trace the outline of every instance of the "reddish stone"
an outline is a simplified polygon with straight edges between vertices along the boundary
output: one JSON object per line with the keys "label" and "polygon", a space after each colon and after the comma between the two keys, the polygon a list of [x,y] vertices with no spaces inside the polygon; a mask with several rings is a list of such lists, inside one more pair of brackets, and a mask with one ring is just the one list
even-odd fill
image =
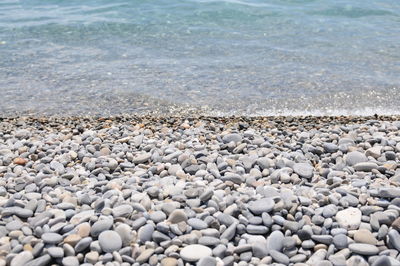
{"label": "reddish stone", "polygon": [[17,157],[19,158],[16,158],[12,161],[16,164],[21,165],[25,165],[27,162],[27,160],[23,158]]}

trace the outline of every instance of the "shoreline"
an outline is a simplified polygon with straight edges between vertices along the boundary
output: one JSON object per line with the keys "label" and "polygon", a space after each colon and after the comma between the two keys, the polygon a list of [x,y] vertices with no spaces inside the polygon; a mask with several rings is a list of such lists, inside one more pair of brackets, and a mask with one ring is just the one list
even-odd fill
{"label": "shoreline", "polygon": [[305,116],[301,117],[275,116],[268,117],[154,116],[150,115],[138,116],[129,115],[110,117],[0,117],[0,265],[121,265],[214,265],[322,265],[399,265],[400,255],[400,116]]}

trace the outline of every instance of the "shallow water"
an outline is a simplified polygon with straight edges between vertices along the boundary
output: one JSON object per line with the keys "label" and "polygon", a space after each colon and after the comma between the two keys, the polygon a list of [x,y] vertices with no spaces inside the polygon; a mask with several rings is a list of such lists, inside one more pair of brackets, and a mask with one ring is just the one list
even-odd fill
{"label": "shallow water", "polygon": [[37,114],[103,114],[166,112],[174,113],[189,110],[209,114],[227,115],[324,114],[400,114],[400,2],[396,0],[370,1],[352,0],[340,1],[286,0],[264,1],[254,0],[200,1],[156,0],[152,1],[124,0],[57,0],[27,0],[15,1],[5,0],[0,2],[0,114],[28,113]]}

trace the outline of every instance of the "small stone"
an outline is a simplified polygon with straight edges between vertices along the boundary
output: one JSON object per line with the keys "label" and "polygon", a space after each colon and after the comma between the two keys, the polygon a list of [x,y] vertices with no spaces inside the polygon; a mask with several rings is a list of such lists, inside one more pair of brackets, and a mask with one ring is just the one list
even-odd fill
{"label": "small stone", "polygon": [[269,212],[274,208],[275,204],[274,200],[271,198],[264,198],[262,199],[250,202],[248,207],[250,211],[254,214],[258,215],[263,213],[264,212]]}
{"label": "small stone", "polygon": [[270,250],[270,255],[273,259],[273,260],[277,262],[285,265],[289,265],[290,262],[289,257],[282,253],[278,251],[274,250]]}
{"label": "small stone", "polygon": [[149,153],[144,153],[137,155],[132,159],[132,163],[137,164],[141,164],[146,162],[151,158],[151,154]]}
{"label": "small stone", "polygon": [[48,252],[51,257],[56,258],[62,258],[64,255],[64,250],[62,248],[58,247],[51,247],[47,249]]}
{"label": "small stone", "polygon": [[113,219],[108,219],[102,219],[97,221],[91,226],[90,235],[93,237],[97,237],[99,236],[101,232],[108,230],[112,227],[113,223]]}
{"label": "small stone", "polygon": [[147,262],[149,259],[154,253],[154,249],[147,249],[140,253],[140,255],[136,258],[136,262],[141,263],[141,264]]}
{"label": "small stone", "polygon": [[26,159],[19,157],[18,157],[14,159],[13,162],[14,164],[21,165],[25,165],[28,161]]}
{"label": "small stone", "polygon": [[187,221],[187,222],[192,228],[196,230],[200,230],[208,228],[207,222],[206,224],[203,220],[196,218],[192,218]]}
{"label": "small stone", "polygon": [[111,252],[119,250],[122,246],[122,242],[121,238],[117,232],[109,230],[108,230],[101,233],[100,234],[98,238],[100,246],[104,252]]}
{"label": "small stone", "polygon": [[351,207],[338,212],[337,213],[335,217],[340,226],[348,230],[352,230],[356,229],[360,226],[362,213],[359,209]]}
{"label": "small stone", "polygon": [[147,224],[143,226],[138,230],[138,237],[141,243],[145,243],[146,241],[150,241],[152,239],[152,235],[154,231],[154,229],[153,225],[149,224]]}
{"label": "small stone", "polygon": [[55,233],[43,233],[41,237],[44,242],[44,243],[51,244],[57,244],[63,241],[63,237],[59,234]]}
{"label": "small stone", "polygon": [[193,244],[185,247],[181,250],[180,254],[183,260],[190,262],[195,262],[199,260],[204,257],[210,256],[212,255],[212,251],[209,247],[197,244]]}
{"label": "small stone", "polygon": [[356,171],[370,172],[374,169],[377,169],[378,167],[379,166],[375,163],[371,162],[360,162],[362,163],[357,163],[357,164],[353,166]]}
{"label": "small stone", "polygon": [[354,234],[354,240],[359,243],[363,243],[372,245],[376,245],[377,244],[377,240],[369,230],[363,229],[358,229]]}
{"label": "small stone", "polygon": [[79,266],[80,264],[78,258],[74,256],[70,256],[63,258],[62,261],[63,266]]}
{"label": "small stone", "polygon": [[186,222],[188,218],[187,217],[186,213],[182,210],[179,209],[175,210],[169,215],[168,221],[173,224],[179,223],[182,222]]}
{"label": "small stone", "polygon": [[313,175],[314,168],[310,165],[306,163],[295,163],[293,166],[293,168],[294,172],[298,174],[301,177],[306,178],[308,179],[312,177]]}
{"label": "small stone", "polygon": [[333,237],[333,243],[337,249],[343,249],[348,247],[348,239],[346,235],[342,234],[338,234]]}
{"label": "small stone", "polygon": [[242,141],[242,137],[241,135],[236,133],[231,133],[233,134],[226,134],[222,139],[224,143],[228,143],[233,142],[238,143]]}
{"label": "small stone", "polygon": [[128,217],[132,214],[133,210],[133,207],[131,205],[125,204],[113,208],[112,213],[114,217]]}
{"label": "small stone", "polygon": [[69,235],[64,239],[64,243],[71,245],[73,248],[82,238],[77,234],[72,234],[70,235]]}
{"label": "small stone", "polygon": [[161,261],[161,266],[177,266],[178,264],[178,260],[176,258],[170,257],[165,257],[167,258],[163,258]]}
{"label": "small stone", "polygon": [[215,258],[208,256],[206,257],[204,257],[199,260],[196,266],[216,266],[217,264],[217,262]]}
{"label": "small stone", "polygon": [[367,162],[368,160],[368,158],[362,153],[357,151],[353,151],[353,152],[348,153],[345,157],[346,164],[350,166],[356,165],[358,163]]}

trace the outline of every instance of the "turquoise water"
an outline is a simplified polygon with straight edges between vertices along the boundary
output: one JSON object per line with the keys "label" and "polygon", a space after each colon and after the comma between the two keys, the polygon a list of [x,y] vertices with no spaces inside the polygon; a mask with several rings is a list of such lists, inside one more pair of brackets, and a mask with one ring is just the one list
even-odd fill
{"label": "turquoise water", "polygon": [[355,0],[338,1],[288,0],[261,1],[257,0],[199,1],[157,0],[153,1],[103,0],[22,0],[18,1],[0,0],[0,114],[26,113],[41,114],[102,114],[137,113],[194,110],[210,114],[244,114],[248,115],[297,114],[400,114],[400,0],[369,1]]}

